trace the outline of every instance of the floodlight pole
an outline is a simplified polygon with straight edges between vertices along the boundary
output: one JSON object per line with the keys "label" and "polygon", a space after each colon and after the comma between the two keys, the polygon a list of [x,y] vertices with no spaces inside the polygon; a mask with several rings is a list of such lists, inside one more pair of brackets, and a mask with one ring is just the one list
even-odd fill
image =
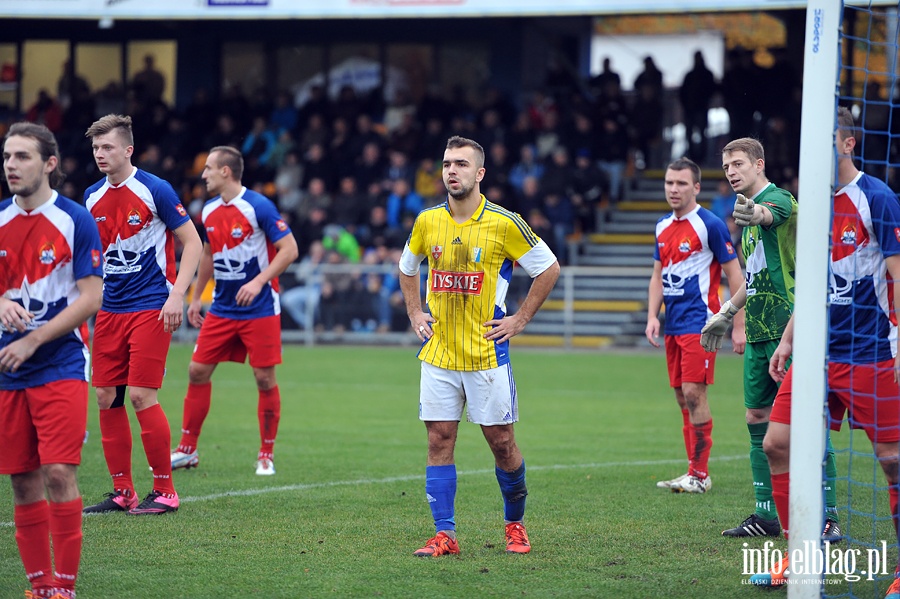
{"label": "floodlight pole", "polygon": [[789,599],[810,599],[820,597],[822,574],[812,571],[813,557],[810,552],[820,550],[823,521],[823,460],[825,445],[825,405],[827,366],[828,294],[829,244],[834,177],[834,139],[838,77],[839,37],[842,9],[841,0],[812,0],[808,3],[805,36],[799,177],[799,209],[797,241],[792,403],[791,418],[790,492],[790,530],[789,549],[791,558],[788,594]]}

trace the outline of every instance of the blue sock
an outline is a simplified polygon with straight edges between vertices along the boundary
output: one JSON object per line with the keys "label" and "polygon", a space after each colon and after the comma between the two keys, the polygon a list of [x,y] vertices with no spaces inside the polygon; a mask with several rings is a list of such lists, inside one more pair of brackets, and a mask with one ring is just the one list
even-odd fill
{"label": "blue sock", "polygon": [[504,501],[504,517],[507,522],[518,522],[523,520],[525,510],[527,491],[525,479],[525,462],[523,461],[520,467],[516,470],[512,472],[507,472],[499,468],[495,468],[496,475]]}
{"label": "blue sock", "polygon": [[457,483],[457,476],[455,464],[432,466],[426,466],[426,497],[430,505],[436,527],[436,531],[455,530],[454,506]]}

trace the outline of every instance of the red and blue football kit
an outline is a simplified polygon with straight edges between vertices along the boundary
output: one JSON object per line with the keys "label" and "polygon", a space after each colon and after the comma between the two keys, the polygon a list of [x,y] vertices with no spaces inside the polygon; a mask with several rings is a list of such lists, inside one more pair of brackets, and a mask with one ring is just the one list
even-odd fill
{"label": "red and blue football kit", "polygon": [[[865,429],[871,440],[878,442],[893,442],[900,439],[900,390],[894,380],[893,368],[897,336],[897,325],[893,310],[895,300],[884,257],[900,254],[900,205],[895,194],[883,182],[860,172],[853,181],[836,192],[834,199],[830,271],[828,406],[832,430],[840,430],[843,418],[848,412],[850,427]],[[789,370],[776,398],[771,417],[772,421],[790,424],[791,388],[792,374]]]}
{"label": "red and blue football kit", "polygon": [[[0,473],[10,474],[32,471],[47,463],[79,464],[87,414],[89,365],[88,328],[86,323],[74,330],[42,345],[14,372],[0,372],[0,447]],[[80,296],[76,281],[91,276],[101,276],[101,247],[97,229],[87,211],[73,201],[54,192],[50,200],[29,213],[21,209],[12,198],[0,203],[0,284],[5,297],[20,304],[35,315],[24,333],[0,331],[0,347],[5,347],[50,321]]]}

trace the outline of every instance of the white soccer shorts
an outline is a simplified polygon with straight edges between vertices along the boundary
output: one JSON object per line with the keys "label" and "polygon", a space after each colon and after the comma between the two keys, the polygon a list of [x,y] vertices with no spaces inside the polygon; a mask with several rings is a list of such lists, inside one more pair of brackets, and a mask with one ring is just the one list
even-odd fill
{"label": "white soccer shorts", "polygon": [[516,387],[511,367],[509,364],[486,370],[476,371],[455,371],[437,367],[422,361],[421,366],[419,418],[423,421],[461,421],[463,407],[467,409],[467,421],[487,426],[512,424],[518,421],[518,409]]}

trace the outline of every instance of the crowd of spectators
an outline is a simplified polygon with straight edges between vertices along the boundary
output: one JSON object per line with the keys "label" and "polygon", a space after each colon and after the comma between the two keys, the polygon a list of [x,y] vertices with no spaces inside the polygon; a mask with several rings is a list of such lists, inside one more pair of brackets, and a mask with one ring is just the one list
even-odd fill
{"label": "crowd of spectators", "polygon": [[[440,161],[447,138],[456,133],[479,141],[486,150],[486,175],[481,188],[488,199],[523,215],[565,263],[568,237],[597,231],[599,208],[616,206],[634,169],[661,168],[671,159],[671,140],[665,137],[666,128],[679,121],[685,124],[688,155],[702,165],[717,168],[718,150],[706,137],[708,109],[717,104],[729,111],[731,138],[748,135],[760,138],[766,149],[769,178],[788,188],[799,161],[800,77],[780,53],[771,69],[758,68],[747,50],[729,52],[724,76],[717,82],[697,51],[694,67],[677,90],[665,90],[662,74],[649,56],[628,94],[607,58],[601,73],[583,82],[562,72],[550,71],[543,87],[513,99],[489,87],[473,103],[457,92],[444,95],[431,91],[415,102],[402,92],[388,102],[379,89],[362,96],[348,85],[333,99],[317,86],[303,105],[297,106],[290,91],[261,88],[248,94],[236,84],[216,96],[198,87],[189,105],[177,110],[162,100],[165,81],[155,72],[152,57],[145,58],[145,68],[125,88],[113,82],[93,92],[66,62],[55,97],[45,89],[21,117],[48,125],[59,138],[67,180],[61,193],[80,200],[84,189],[99,178],[84,131],[97,118],[109,113],[130,114],[134,121],[136,165],[171,182],[197,223],[206,194],[200,176],[208,148],[229,144],[242,150],[246,164],[243,181],[275,202],[296,235],[303,264],[395,262],[418,211],[444,200]],[[402,306],[397,291],[390,289],[390,281],[359,277],[324,282],[317,303],[321,327],[390,329],[397,325],[384,305]],[[373,309],[356,323],[330,305],[352,300],[361,306],[371,295]]]}

